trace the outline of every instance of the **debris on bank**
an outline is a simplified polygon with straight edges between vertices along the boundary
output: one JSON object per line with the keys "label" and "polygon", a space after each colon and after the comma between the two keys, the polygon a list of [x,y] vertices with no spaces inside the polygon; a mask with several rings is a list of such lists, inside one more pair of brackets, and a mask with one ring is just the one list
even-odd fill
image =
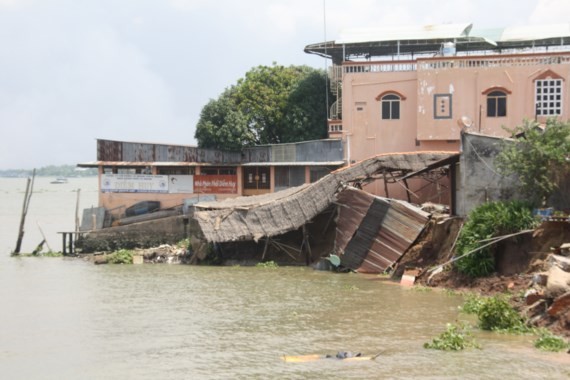
{"label": "debris on bank", "polygon": [[512,294],[512,304],[528,321],[530,325],[547,328],[558,335],[570,337],[570,223],[566,221],[545,221],[530,234],[517,242],[513,240],[504,242],[495,258],[496,272],[491,277],[473,278],[460,274],[451,264],[442,267],[441,271],[429,271],[430,268],[438,267],[452,259],[455,240],[462,224],[462,220],[458,218],[446,218],[439,220],[433,217],[423,234],[402,258],[392,275],[394,279],[402,278],[407,268],[417,268],[415,281],[418,285],[476,292],[485,296],[507,293]]}
{"label": "debris on bank", "polygon": [[[164,244],[157,247],[143,249],[141,248],[137,248],[133,250],[120,250],[128,252],[128,256],[125,260],[126,262],[120,262],[118,263],[133,264],[191,264],[194,256],[191,249],[181,246]],[[96,264],[103,264],[114,263],[112,259],[118,252],[114,252],[112,253],[99,253],[82,255],[85,259],[89,260]]]}

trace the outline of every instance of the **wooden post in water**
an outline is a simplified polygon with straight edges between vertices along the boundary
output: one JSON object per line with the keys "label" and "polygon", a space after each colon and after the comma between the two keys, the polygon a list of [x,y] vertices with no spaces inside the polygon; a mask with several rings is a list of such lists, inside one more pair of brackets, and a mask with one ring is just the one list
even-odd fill
{"label": "wooden post in water", "polygon": [[32,179],[28,178],[27,181],[26,190],[23,205],[19,230],[15,251],[11,254],[15,255],[19,255],[24,234],[24,230],[25,220],[29,205],[32,193],[33,193],[33,186],[35,178],[35,169],[33,170]]}
{"label": "wooden post in water", "polygon": [[77,189],[77,195],[75,213],[75,223],[76,241],[78,237],[78,235],[77,237],[79,230],[80,226],[79,217],[79,209],[80,193],[81,189]]}

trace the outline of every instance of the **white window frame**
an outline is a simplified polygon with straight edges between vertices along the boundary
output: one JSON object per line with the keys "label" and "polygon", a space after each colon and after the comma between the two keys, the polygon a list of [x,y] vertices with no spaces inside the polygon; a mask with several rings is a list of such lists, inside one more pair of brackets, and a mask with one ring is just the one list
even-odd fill
{"label": "white window frame", "polygon": [[563,80],[559,78],[555,79],[549,78],[544,79],[539,79],[535,80],[535,108],[536,116],[553,116],[562,114],[563,100]]}

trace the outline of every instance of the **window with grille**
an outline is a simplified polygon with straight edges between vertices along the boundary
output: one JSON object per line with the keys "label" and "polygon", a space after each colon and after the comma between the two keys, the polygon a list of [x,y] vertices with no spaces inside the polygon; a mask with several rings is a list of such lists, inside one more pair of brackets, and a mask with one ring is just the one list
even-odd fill
{"label": "window with grille", "polygon": [[545,79],[539,79],[535,81],[535,97],[536,115],[538,116],[542,115],[547,116],[560,115],[562,112],[562,79],[554,79],[549,78]]}
{"label": "window with grille", "polygon": [[275,191],[279,191],[288,188],[292,187],[299,186],[305,183],[305,166],[287,167],[281,167],[277,166],[279,167],[275,167]]}

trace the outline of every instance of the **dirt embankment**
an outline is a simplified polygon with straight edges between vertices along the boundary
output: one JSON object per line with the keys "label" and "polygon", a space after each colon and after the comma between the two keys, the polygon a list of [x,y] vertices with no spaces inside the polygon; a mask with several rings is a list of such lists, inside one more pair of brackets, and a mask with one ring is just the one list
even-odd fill
{"label": "dirt embankment", "polygon": [[445,265],[441,271],[429,271],[434,267],[449,262],[453,255],[453,247],[463,222],[458,218],[435,218],[430,223],[418,241],[405,255],[394,273],[394,277],[400,277],[406,268],[414,267],[422,269],[416,279],[416,284],[477,292],[483,295],[492,295],[500,293],[512,294],[513,306],[535,326],[547,328],[559,335],[570,337],[570,250],[564,249],[564,244],[570,243],[570,222],[545,222],[532,233],[512,240],[506,240],[498,244],[495,257],[496,273],[488,277],[474,279],[457,272],[452,264]]}

